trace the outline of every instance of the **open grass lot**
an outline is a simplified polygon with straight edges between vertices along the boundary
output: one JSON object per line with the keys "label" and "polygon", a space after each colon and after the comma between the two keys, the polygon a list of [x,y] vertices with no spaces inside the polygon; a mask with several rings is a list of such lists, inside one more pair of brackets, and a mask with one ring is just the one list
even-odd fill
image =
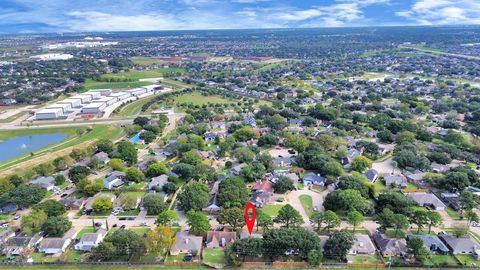
{"label": "open grass lot", "polygon": [[163,84],[174,89],[178,89],[189,88],[196,86],[194,85],[189,84],[179,81],[168,78],[164,78],[162,81]]}
{"label": "open grass lot", "polygon": [[144,105],[145,104],[149,102],[154,98],[156,97],[155,95],[139,99],[131,102],[122,107],[119,112],[118,115],[123,116],[133,116],[137,115],[141,113],[141,110]]}
{"label": "open grass lot", "polygon": [[181,95],[175,98],[175,102],[178,103],[190,103],[194,105],[216,104],[220,104],[232,102],[236,102],[233,100],[226,99],[220,96],[205,96],[198,92],[192,92],[194,93],[184,94],[186,95]]}
{"label": "open grass lot", "polygon": [[33,252],[31,256],[35,263],[36,262],[54,262],[58,260],[58,258],[57,257],[47,256],[45,254],[37,252]]}
{"label": "open grass lot", "polygon": [[267,214],[271,216],[271,217],[275,217],[277,216],[279,211],[282,207],[284,205],[274,204],[268,204],[270,205],[265,205],[265,206],[261,208],[261,212],[262,211]]}
{"label": "open grass lot", "polygon": [[313,213],[313,206],[312,197],[304,194],[299,196],[299,199],[308,216],[311,216]]}
{"label": "open grass lot", "polygon": [[[0,131],[0,140],[4,140],[13,137],[38,134],[57,133],[69,134],[69,138],[61,143],[49,146],[35,152],[33,156],[29,155],[25,155],[9,161],[0,164],[0,171],[11,167],[17,164],[42,157],[42,160],[38,160],[38,163],[45,162],[54,158],[54,153],[56,153],[69,148],[77,146],[81,144],[85,146],[97,140],[105,138],[112,139],[114,140],[122,136],[123,130],[121,127],[112,125],[92,125],[92,130],[80,136],[77,135],[77,130],[84,129],[87,127],[85,126],[62,128],[48,128],[13,130],[4,130]],[[29,166],[21,166],[24,168],[32,167],[30,166],[34,164],[29,164]],[[63,154],[66,155],[70,152]]]}
{"label": "open grass lot", "polygon": [[436,266],[446,266],[446,265],[450,266],[454,266],[458,265],[458,263],[456,259],[453,256],[449,255],[433,255],[429,262],[427,262],[428,264]]}
{"label": "open grass lot", "polygon": [[89,254],[81,251],[75,250],[73,249],[74,248],[70,249],[63,255],[62,260],[64,260],[68,262],[79,262],[86,261],[88,258]]}
{"label": "open grass lot", "polygon": [[164,74],[169,73],[174,73],[185,74],[186,70],[185,69],[177,68],[163,68],[161,69],[149,70],[135,71],[123,72],[125,73],[105,74],[100,77],[107,79],[109,78],[118,79],[126,79],[135,80],[151,78],[156,78],[164,76]]}
{"label": "open grass lot", "polygon": [[15,120],[28,114],[28,111],[24,111],[20,112],[9,117],[8,118],[0,119],[0,123],[9,123]]}
{"label": "open grass lot", "polygon": [[463,265],[470,266],[476,266],[480,264],[480,261],[478,260],[474,257],[470,255],[455,255],[455,256],[459,262]]}
{"label": "open grass lot", "polygon": [[92,226],[87,226],[89,227],[84,227],[83,229],[79,231],[76,237],[76,239],[80,239],[83,235],[89,233],[93,233],[95,232]]}
{"label": "open grass lot", "polygon": [[225,262],[224,254],[224,250],[220,248],[215,249],[211,248],[208,248],[204,250],[203,255],[203,261],[208,264],[224,264]]}
{"label": "open grass lot", "polygon": [[147,82],[138,81],[126,82],[104,82],[96,81],[91,79],[87,79],[85,84],[85,88],[89,90],[104,89],[129,89],[136,88],[144,86],[150,85],[153,83]]}
{"label": "open grass lot", "polygon": [[166,62],[161,60],[147,57],[133,57],[129,59],[132,60],[134,64],[146,66],[154,64],[166,63]]}
{"label": "open grass lot", "polygon": [[460,219],[461,216],[459,212],[450,207],[446,207],[448,208],[445,208],[445,210],[450,217],[454,219]]}
{"label": "open grass lot", "polygon": [[374,255],[358,255],[353,257],[353,263],[366,263],[375,264],[382,263],[382,261],[378,256]]}

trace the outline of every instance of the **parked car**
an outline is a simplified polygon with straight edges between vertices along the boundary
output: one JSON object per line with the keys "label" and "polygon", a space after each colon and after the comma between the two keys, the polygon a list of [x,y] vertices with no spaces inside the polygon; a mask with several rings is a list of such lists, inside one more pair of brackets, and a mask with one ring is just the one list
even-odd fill
{"label": "parked car", "polygon": [[15,215],[13,219],[16,220],[17,220],[22,216],[18,215]]}
{"label": "parked car", "polygon": [[142,222],[141,221],[140,226],[148,226],[147,223],[148,222]]}
{"label": "parked car", "polygon": [[188,254],[184,256],[183,260],[184,262],[188,262],[193,260],[193,255],[192,254]]}
{"label": "parked car", "polygon": [[135,220],[135,217],[128,217],[125,219],[130,221],[132,220]]}
{"label": "parked car", "polygon": [[103,225],[101,222],[96,222],[94,225],[97,227],[99,227]]}

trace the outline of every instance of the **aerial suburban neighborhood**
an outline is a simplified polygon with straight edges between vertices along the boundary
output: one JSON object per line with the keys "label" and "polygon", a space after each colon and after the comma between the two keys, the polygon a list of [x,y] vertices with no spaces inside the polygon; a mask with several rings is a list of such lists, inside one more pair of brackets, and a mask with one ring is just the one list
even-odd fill
{"label": "aerial suburban neighborhood", "polygon": [[[206,268],[243,267],[315,267],[332,265],[364,268],[404,267],[475,267],[480,265],[480,140],[480,66],[479,51],[480,27],[400,27],[344,29],[258,30],[156,33],[150,32],[47,35],[12,35],[0,39],[0,267],[10,265],[143,264]],[[245,207],[250,203],[257,209],[252,233],[247,230]]]}

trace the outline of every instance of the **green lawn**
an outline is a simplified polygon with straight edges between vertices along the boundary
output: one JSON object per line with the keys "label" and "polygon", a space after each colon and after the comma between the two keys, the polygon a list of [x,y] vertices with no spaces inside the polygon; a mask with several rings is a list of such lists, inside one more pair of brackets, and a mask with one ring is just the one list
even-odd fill
{"label": "green lawn", "polygon": [[149,70],[145,70],[139,71],[135,70],[123,73],[107,74],[102,75],[101,77],[106,79],[110,78],[124,80],[122,79],[139,80],[139,79],[156,78],[163,77],[165,73],[171,73],[173,72],[181,74],[186,74],[186,70],[181,68],[160,68],[162,69]]}
{"label": "green lawn", "polygon": [[0,214],[0,221],[2,222],[6,221],[10,221],[12,217],[11,215],[7,214]]}
{"label": "green lawn", "polygon": [[88,253],[84,253],[84,252],[72,249],[70,249],[66,252],[67,253],[63,255],[67,262],[77,262],[86,261],[86,260],[89,255]]}
{"label": "green lawn", "polygon": [[117,215],[119,216],[137,216],[140,212],[140,210],[138,209],[134,209],[132,210],[127,210],[122,212]]}
{"label": "green lawn", "polygon": [[94,233],[95,231],[92,226],[87,226],[89,227],[84,227],[83,229],[79,231],[76,237],[76,239],[80,239],[84,234],[90,233]]}
{"label": "green lawn", "polygon": [[459,212],[450,207],[446,207],[448,208],[445,208],[445,210],[450,217],[454,219],[460,219],[461,216]]}
{"label": "green lawn", "polygon": [[157,96],[150,96],[140,99],[139,99],[129,103],[121,108],[119,113],[118,114],[118,115],[123,116],[134,116],[140,114],[143,106]]}
{"label": "green lawn", "polygon": [[353,263],[368,263],[373,264],[382,263],[382,261],[378,256],[374,255],[369,255],[371,256],[365,255],[367,256],[362,255],[358,255],[353,258]]}
{"label": "green lawn", "polygon": [[25,116],[28,112],[29,111],[22,111],[9,117],[8,118],[0,119],[0,123],[9,123],[21,117]]}
{"label": "green lawn", "polygon": [[279,211],[283,206],[284,205],[274,204],[268,204],[261,208],[261,211],[271,216],[271,217],[275,217],[277,216]]}
{"label": "green lawn", "polygon": [[197,105],[218,104],[221,104],[235,102],[235,100],[232,100],[226,99],[220,96],[216,96],[212,95],[205,96],[198,92],[194,92],[175,97],[175,103],[186,103],[190,104]]}
{"label": "green lawn", "polygon": [[306,195],[304,194],[299,196],[299,199],[308,216],[311,216],[313,213],[313,205],[312,198],[310,195]]}
{"label": "green lawn", "polygon": [[[429,262],[435,266],[446,266],[444,265],[454,266],[458,265],[458,263],[456,259],[452,256],[450,255],[432,255],[432,257]],[[427,263],[428,265],[428,262]]]}
{"label": "green lawn", "polygon": [[185,83],[180,81],[168,78],[164,78],[162,81],[163,84],[174,89],[178,89],[189,88],[195,87],[197,85],[189,84]]}
{"label": "green lawn", "polygon": [[218,248],[214,249],[212,248],[208,248],[203,251],[203,262],[209,264],[222,264],[222,266],[225,262],[224,254],[224,250],[222,248]]}
{"label": "green lawn", "polygon": [[104,89],[130,89],[137,88],[150,85],[153,83],[144,81],[120,82],[103,82],[95,81],[91,79],[87,79],[85,83],[85,88],[89,90]]}
{"label": "green lawn", "polygon": [[53,262],[57,261],[58,258],[49,256],[45,256],[45,254],[37,252],[32,253],[32,256],[31,256],[35,263],[36,262]]}
{"label": "green lawn", "polygon": [[454,255],[461,264],[468,266],[475,266],[479,264],[480,262],[479,260],[478,260],[474,257],[470,255]]}

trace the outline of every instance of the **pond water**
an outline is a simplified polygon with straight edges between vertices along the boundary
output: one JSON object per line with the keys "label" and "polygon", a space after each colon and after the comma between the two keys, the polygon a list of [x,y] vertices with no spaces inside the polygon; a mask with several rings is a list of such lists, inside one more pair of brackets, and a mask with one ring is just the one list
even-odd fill
{"label": "pond water", "polygon": [[20,136],[8,139],[0,142],[0,163],[4,162],[29,153],[34,152],[43,148],[49,145],[56,144],[61,142],[68,138],[68,134],[58,133],[53,133],[51,134],[44,134],[24,136]]}

